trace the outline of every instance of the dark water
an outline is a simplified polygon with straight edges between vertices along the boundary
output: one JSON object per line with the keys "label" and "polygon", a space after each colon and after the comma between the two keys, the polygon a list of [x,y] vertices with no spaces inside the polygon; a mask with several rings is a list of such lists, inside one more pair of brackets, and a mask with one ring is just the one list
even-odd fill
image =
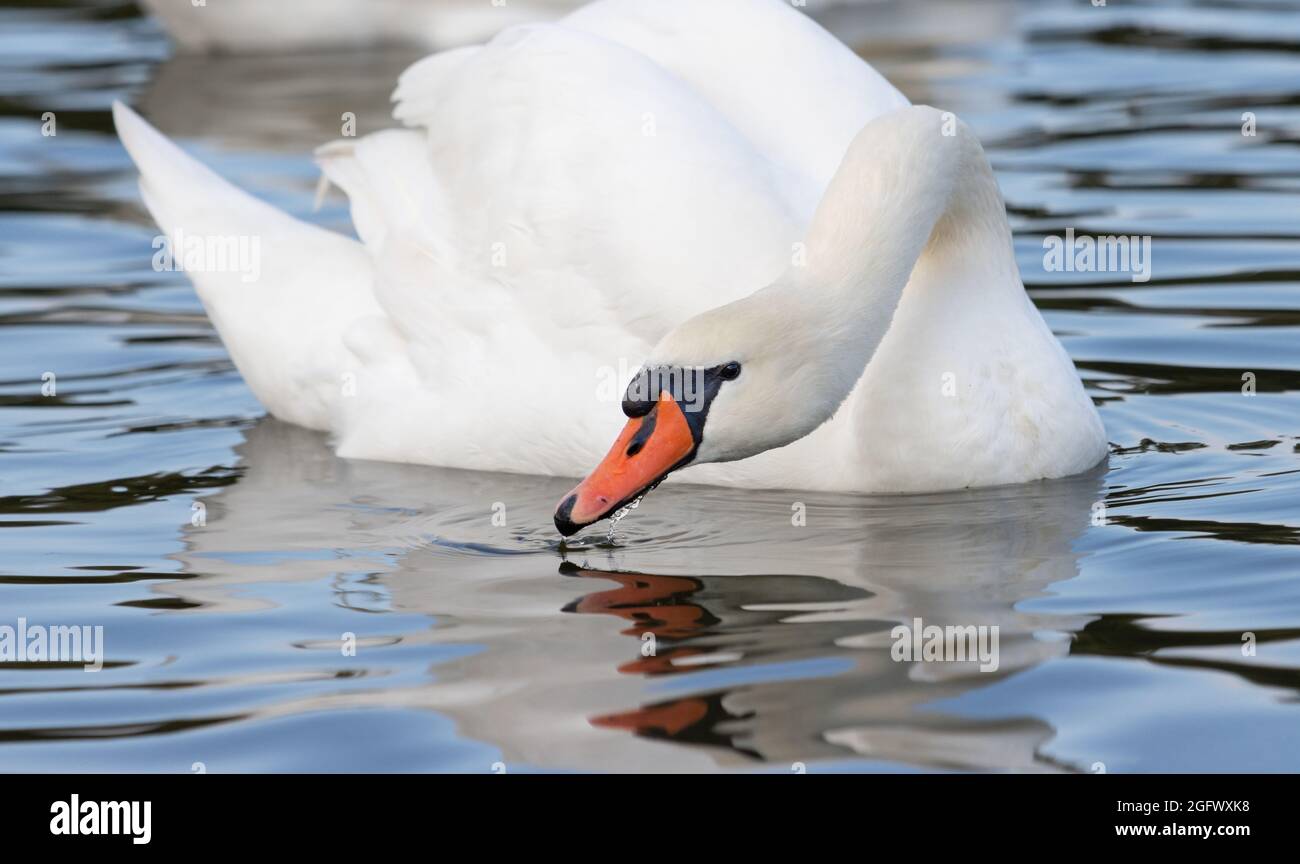
{"label": "dark water", "polygon": [[[105,668],[89,673],[72,664],[0,662],[0,770],[238,771],[243,770],[677,770],[1024,770],[1029,771],[1300,770],[1300,16],[1297,3],[874,3],[825,13],[829,24],[916,100],[958,111],[981,133],[1009,202],[1025,283],[1078,365],[1116,447],[1107,470],[1073,480],[975,492],[888,499],[665,486],[620,527],[619,540],[559,549],[548,514],[569,482],[337,460],[322,437],[267,420],[230,363],[184,277],[150,268],[154,228],[138,201],[134,171],[110,130],[109,101],[123,97],[227,176],[291,212],[348,230],[342,201],[312,215],[312,146],[336,136],[340,111],[355,110],[363,133],[386,125],[388,91],[411,52],[247,59],[170,57],[164,34],[127,3],[12,3],[0,10],[0,621],[104,626]],[[1152,236],[1152,280],[1135,285],[1126,274],[1045,272],[1041,238],[1065,232]],[[891,628],[919,617],[926,623],[998,626],[1000,666],[891,660]],[[791,525],[791,500],[807,504],[807,526]],[[56,112],[58,136],[40,135],[43,112]],[[1255,113],[1256,135],[1242,135],[1243,112]],[[44,373],[56,374],[56,395],[41,395]]]}

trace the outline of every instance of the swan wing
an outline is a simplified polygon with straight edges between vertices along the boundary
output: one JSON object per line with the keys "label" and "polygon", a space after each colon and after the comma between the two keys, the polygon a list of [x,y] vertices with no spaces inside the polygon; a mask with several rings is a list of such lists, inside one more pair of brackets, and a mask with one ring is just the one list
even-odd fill
{"label": "swan wing", "polygon": [[802,221],[795,200],[803,190],[691,85],[637,51],[603,37],[558,24],[516,27],[482,47],[433,56],[404,73],[396,94],[396,116],[425,136],[430,176],[421,234],[439,238],[449,267],[485,290],[445,296],[446,306],[521,316],[564,341],[571,331],[597,325],[619,326],[639,341],[652,342],[685,317],[746,293],[775,277],[787,264]]}

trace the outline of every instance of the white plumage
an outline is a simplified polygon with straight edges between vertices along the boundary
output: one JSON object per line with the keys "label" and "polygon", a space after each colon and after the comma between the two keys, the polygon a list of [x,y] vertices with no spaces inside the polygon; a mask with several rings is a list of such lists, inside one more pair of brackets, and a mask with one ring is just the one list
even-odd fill
{"label": "white plumage", "polygon": [[[764,385],[757,374],[711,412],[701,453],[724,460],[755,449],[738,418],[765,420],[755,405],[790,415],[838,409],[833,419],[797,442],[738,462],[687,468],[684,479],[730,485],[868,491],[917,491],[1014,482],[1077,473],[1106,456],[1105,433],[1069,359],[1023,291],[997,186],[974,136],[931,109],[915,108],[863,61],[806,17],[779,0],[602,0],[555,23],[513,27],[486,44],[431,56],[403,74],[395,114],[409,127],[327,145],[318,152],[322,169],[349,196],[360,242],[294,220],[230,186],[177,149],[127,108],[115,107],[119,133],[140,169],[145,200],[163,230],[261,236],[262,278],[248,285],[235,274],[194,273],[195,286],[242,373],[263,404],[281,419],[333,432],[341,456],[577,477],[596,463],[625,421],[617,405],[626,377],[644,360],[705,361],[690,353],[760,338],[793,369],[812,368],[806,393]],[[799,307],[775,337],[751,322],[764,296]],[[774,288],[708,318],[710,332],[683,322],[770,285]]]}
{"label": "white plumage", "polygon": [[[555,19],[583,4],[583,0],[273,0],[212,0],[199,5],[193,0],[142,0],[143,5],[161,20],[173,39],[187,52],[262,53],[368,48],[384,45],[405,45],[435,50],[484,41],[504,29],[517,24]],[[821,13],[839,7],[881,2],[877,0],[804,0],[804,11]]]}

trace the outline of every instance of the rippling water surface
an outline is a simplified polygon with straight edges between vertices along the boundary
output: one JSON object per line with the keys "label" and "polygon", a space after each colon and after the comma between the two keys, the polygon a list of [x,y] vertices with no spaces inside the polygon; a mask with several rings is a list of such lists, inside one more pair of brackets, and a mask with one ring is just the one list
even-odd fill
{"label": "rippling water surface", "polygon": [[[268,58],[174,58],[161,30],[128,3],[18,3],[0,8],[0,623],[102,624],[107,656],[102,672],[38,663],[0,662],[0,770],[361,770],[793,770],[1015,770],[1019,771],[1300,770],[1300,7],[1280,2],[857,3],[816,12],[914,99],[960,112],[982,136],[1008,200],[1024,280],[1099,404],[1114,450],[1108,468],[1083,477],[1022,487],[911,497],[856,497],[665,486],[620,526],[614,544],[599,531],[561,548],[549,512],[570,482],[338,460],[323,437],[266,419],[231,364],[184,276],[151,269],[153,226],[138,200],[134,171],[111,131],[109,101],[123,97],[228,177],[293,213],[349,231],[343,201],[312,214],[312,147],[337,135],[340,111],[356,111],[362,131],[385,127],[391,81],[417,55],[407,51]],[[1041,239],[1072,228],[1079,233],[1152,236],[1153,277],[1045,272]],[[927,624],[998,625],[1001,664],[893,662],[891,628],[918,617]],[[39,134],[44,111],[56,112],[58,136]],[[792,501],[806,504],[806,526],[792,525]],[[356,635],[355,657],[339,650],[343,633]],[[44,373],[57,375],[57,394],[42,395]],[[1256,135],[1242,135],[1243,112],[1255,114]]]}

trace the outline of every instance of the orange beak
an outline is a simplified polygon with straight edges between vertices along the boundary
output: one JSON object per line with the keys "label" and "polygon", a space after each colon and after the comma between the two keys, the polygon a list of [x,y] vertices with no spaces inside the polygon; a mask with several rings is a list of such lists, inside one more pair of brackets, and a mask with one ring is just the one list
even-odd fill
{"label": "orange beak", "polygon": [[681,406],[664,390],[653,408],[644,416],[631,419],[597,468],[562,500],[554,515],[555,525],[562,535],[570,536],[584,527],[602,519],[647,491],[685,461],[695,451],[696,442]]}

